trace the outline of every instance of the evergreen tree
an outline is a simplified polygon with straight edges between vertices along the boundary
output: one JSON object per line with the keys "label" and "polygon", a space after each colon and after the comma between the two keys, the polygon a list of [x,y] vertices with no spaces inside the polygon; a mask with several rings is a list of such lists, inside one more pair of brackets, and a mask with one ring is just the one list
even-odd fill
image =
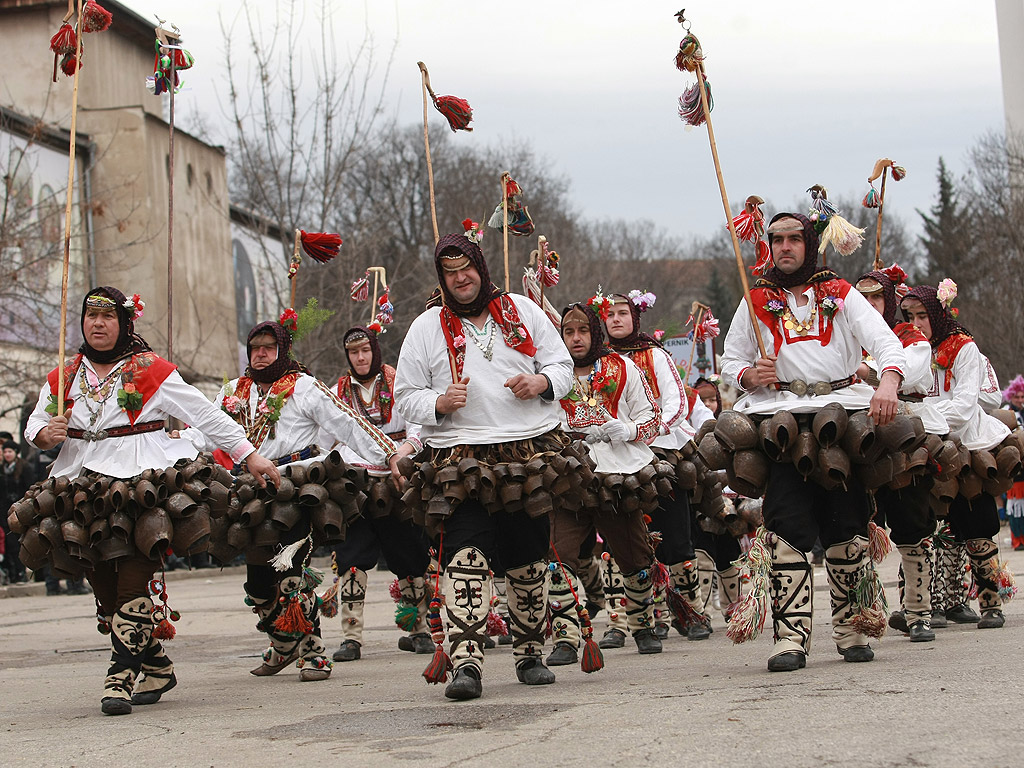
{"label": "evergreen tree", "polygon": [[938,184],[938,198],[928,214],[918,210],[923,222],[924,234],[918,237],[924,252],[924,272],[930,285],[945,277],[960,275],[967,261],[969,237],[968,232],[968,220],[960,203],[953,179],[941,156],[938,162],[937,180]]}

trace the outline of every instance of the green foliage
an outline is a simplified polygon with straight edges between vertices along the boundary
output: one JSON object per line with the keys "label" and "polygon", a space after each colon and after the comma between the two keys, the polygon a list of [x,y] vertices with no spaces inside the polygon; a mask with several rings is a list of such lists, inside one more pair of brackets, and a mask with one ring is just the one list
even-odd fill
{"label": "green foliage", "polygon": [[315,297],[310,297],[304,307],[297,312],[297,326],[293,336],[293,343],[297,343],[308,335],[322,326],[334,315],[335,311],[320,307]]}

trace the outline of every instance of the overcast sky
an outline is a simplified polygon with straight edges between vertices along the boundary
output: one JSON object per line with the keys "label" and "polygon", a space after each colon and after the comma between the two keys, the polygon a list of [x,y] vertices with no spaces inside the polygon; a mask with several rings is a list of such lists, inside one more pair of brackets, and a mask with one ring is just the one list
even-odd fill
{"label": "overcast sky", "polygon": [[[936,164],[941,154],[955,173],[966,170],[966,151],[985,133],[1004,129],[994,3],[896,0],[848,2],[690,0],[686,14],[703,46],[715,103],[712,118],[730,199],[737,201],[755,193],[787,209],[814,183],[824,184],[832,195],[864,196],[867,175],[878,157],[888,156],[909,170],[906,180],[887,187],[887,206],[917,230],[916,208],[926,209],[934,202]],[[427,62],[436,92],[467,98],[474,110],[474,133],[454,136],[460,142],[526,141],[571,183],[571,197],[583,216],[595,218],[648,218],[676,235],[708,235],[725,222],[705,128],[688,129],[677,117],[677,98],[694,76],[676,71],[672,60],[683,32],[673,17],[681,2],[598,0],[587,2],[521,0],[514,4],[462,0],[334,2],[328,22],[341,62],[368,25],[384,60],[394,45],[394,58],[387,88],[387,109],[403,123],[416,124],[422,117],[417,59]],[[124,0],[147,19],[157,12],[178,26],[197,63],[175,103],[185,127],[193,110],[204,114],[218,141],[228,143],[220,105],[226,92],[224,47],[217,16],[228,26],[236,22],[243,4],[234,0]],[[264,24],[272,24],[270,0],[246,5],[265,14]],[[318,39],[316,11],[306,10],[311,38]],[[530,210],[543,231],[543,210]],[[438,114],[431,130],[448,130]]]}

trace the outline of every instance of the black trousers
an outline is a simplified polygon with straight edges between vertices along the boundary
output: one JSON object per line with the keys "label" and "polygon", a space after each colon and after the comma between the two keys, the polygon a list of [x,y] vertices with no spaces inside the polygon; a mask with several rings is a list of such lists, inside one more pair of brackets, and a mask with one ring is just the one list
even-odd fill
{"label": "black trousers", "polygon": [[482,551],[488,562],[497,558],[505,570],[521,567],[545,559],[549,549],[549,521],[547,516],[532,518],[524,511],[510,513],[503,510],[490,514],[485,507],[475,500],[467,500],[458,505],[445,521],[443,531],[438,541],[442,567],[446,567],[452,555],[464,547],[474,547]]}
{"label": "black trousers", "polygon": [[810,551],[819,537],[824,548],[849,540],[856,536],[867,536],[867,526],[870,519],[870,507],[867,495],[860,483],[852,476],[848,481],[846,490],[827,490],[813,481],[804,479],[792,464],[771,462],[769,470],[769,477],[762,510],[766,529],[775,533],[796,549],[805,552]]}
{"label": "black trousers", "polygon": [[693,526],[692,514],[689,503],[689,492],[674,487],[673,497],[661,500],[659,507],[650,514],[651,521],[649,525],[650,530],[659,531],[663,536],[655,551],[657,559],[666,566],[677,564],[694,558],[695,554],[692,534]]}
{"label": "black trousers", "polygon": [[936,518],[929,502],[930,491],[933,485],[933,477],[918,477],[913,484],[896,491],[883,487],[875,491],[875,499],[878,510],[875,520],[876,524],[888,524],[892,541],[897,545],[912,545],[933,534],[936,527]]}
{"label": "black trousers", "polygon": [[976,538],[993,538],[999,533],[1000,525],[996,503],[994,497],[983,491],[980,495],[969,501],[963,496],[959,494],[950,505],[948,517],[951,531],[956,541],[961,542]]}
{"label": "black trousers", "polygon": [[382,553],[391,572],[400,578],[423,576],[429,564],[429,542],[422,528],[416,526],[410,521],[401,521],[390,515],[375,518],[364,515],[348,525],[345,540],[334,545],[335,558],[339,574],[353,566],[366,572],[375,567]]}
{"label": "black trousers", "polygon": [[740,544],[737,538],[728,533],[712,534],[698,527],[695,536],[695,548],[705,551],[713,558],[716,570],[723,571],[728,569],[742,554]]}
{"label": "black trousers", "polygon": [[[244,586],[245,592],[258,600],[264,601],[277,598],[277,585],[287,577],[300,575],[306,558],[312,545],[308,543],[297,551],[292,561],[292,567],[284,572],[278,571],[266,562],[253,560],[247,551],[246,556],[247,580]],[[282,533],[280,544],[285,546],[307,537],[310,530],[310,523],[307,521],[296,524],[291,530]]]}

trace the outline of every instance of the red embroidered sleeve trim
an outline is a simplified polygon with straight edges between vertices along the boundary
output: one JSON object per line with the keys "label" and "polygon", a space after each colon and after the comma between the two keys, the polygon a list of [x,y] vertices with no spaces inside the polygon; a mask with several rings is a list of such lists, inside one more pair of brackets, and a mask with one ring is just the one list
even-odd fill
{"label": "red embroidered sleeve trim", "polygon": [[661,423],[661,410],[650,389],[646,381],[641,378],[644,387],[645,393],[653,407],[653,414],[652,418],[644,422],[637,422],[637,442],[642,442],[649,445],[653,440],[659,436]]}

